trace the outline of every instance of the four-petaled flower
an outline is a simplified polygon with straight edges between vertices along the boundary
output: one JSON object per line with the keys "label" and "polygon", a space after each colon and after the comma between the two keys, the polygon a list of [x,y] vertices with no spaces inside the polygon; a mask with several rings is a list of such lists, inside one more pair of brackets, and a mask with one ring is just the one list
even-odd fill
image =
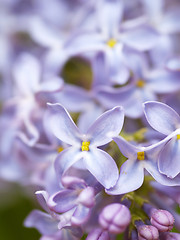
{"label": "four-petaled flower", "polygon": [[124,110],[120,107],[116,107],[102,114],[91,126],[83,135],[76,126],[68,113],[60,104],[48,104],[50,109],[50,115],[49,124],[52,131],[58,139],[72,146],[61,152],[56,159],[55,164],[55,168],[59,179],[61,179],[62,175],[73,165],[78,161],[80,161],[81,166],[90,171],[95,178],[107,189],[114,186],[118,178],[119,172],[116,164],[112,157],[104,151],[96,147],[102,146],[110,142],[112,138],[118,135],[122,128],[124,119]]}

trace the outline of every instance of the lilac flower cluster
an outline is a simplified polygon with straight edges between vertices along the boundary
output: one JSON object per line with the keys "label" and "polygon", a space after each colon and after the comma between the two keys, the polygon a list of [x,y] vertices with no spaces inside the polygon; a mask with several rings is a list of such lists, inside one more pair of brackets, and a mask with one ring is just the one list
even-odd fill
{"label": "lilac flower cluster", "polygon": [[[42,235],[41,240],[113,240],[117,239],[134,240],[180,240],[180,216],[178,212],[180,201],[180,53],[180,0],[158,0],[154,1],[144,0],[86,0],[61,0],[41,1],[1,0],[0,5],[1,50],[0,69],[1,114],[0,119],[0,179],[15,182],[23,186],[35,186],[37,199],[44,211],[34,210],[27,217],[24,223],[25,227],[35,227]],[[76,76],[76,71],[79,65],[80,73]]]}

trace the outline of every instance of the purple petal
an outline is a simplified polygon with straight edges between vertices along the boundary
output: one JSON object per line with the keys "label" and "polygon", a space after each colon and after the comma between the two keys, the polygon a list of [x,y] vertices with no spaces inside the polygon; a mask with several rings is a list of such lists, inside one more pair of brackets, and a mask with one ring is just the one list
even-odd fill
{"label": "purple petal", "polygon": [[[123,106],[125,113],[125,115],[132,118],[136,118],[141,116],[142,114],[142,96],[139,94],[134,86],[135,85],[128,85],[130,86],[123,87],[119,89],[115,89],[108,87],[99,88],[97,91],[97,98],[100,103],[107,108],[111,108],[118,105],[121,106]],[[139,99],[140,97],[140,100],[136,100]]]}
{"label": "purple petal", "polygon": [[171,133],[176,130],[176,129],[180,123],[180,118],[178,114],[171,108],[168,105],[158,102],[149,101],[144,104],[144,110],[146,118],[150,125],[156,130],[163,134],[167,135]]}
{"label": "purple petal", "polygon": [[146,11],[147,13],[151,18],[156,17],[162,13],[164,2],[163,0],[157,0],[152,3],[151,1],[147,0],[142,0],[143,3]]}
{"label": "purple petal", "polygon": [[35,210],[30,213],[30,214],[25,220],[24,225],[27,227],[34,227],[38,229],[41,234],[46,235],[51,235],[57,232],[58,230],[58,221],[53,219],[51,216],[38,210]]}
{"label": "purple petal", "polygon": [[163,34],[172,34],[180,32],[180,28],[179,19],[180,13],[179,6],[176,7],[178,8],[171,9],[168,13],[167,11],[165,15],[164,13],[164,17],[162,23],[161,21],[160,30]]}
{"label": "purple petal", "polygon": [[160,71],[155,71],[147,77],[147,81],[148,88],[152,89],[153,92],[162,94],[165,93],[169,93],[178,91],[179,88],[180,90],[180,74],[175,72],[166,71],[162,71],[162,70]]}
{"label": "purple petal", "polygon": [[81,159],[84,154],[85,153],[79,150],[81,149],[77,148],[71,147],[62,151],[58,156],[55,161],[55,167],[57,175],[59,181],[61,181],[61,179],[64,173],[75,163],[79,160]]}
{"label": "purple petal", "polygon": [[163,185],[170,186],[175,186],[180,185],[180,175],[174,178],[173,179],[166,176],[160,173],[158,169],[157,164],[151,161],[146,161],[144,165],[146,170],[149,172],[156,181]]}
{"label": "purple petal", "polygon": [[89,108],[89,105],[90,107],[92,102],[92,98],[89,93],[89,92],[84,89],[77,86],[70,85],[66,84],[61,92],[55,95],[55,101],[61,103],[66,109],[67,107],[68,111],[75,112],[83,111]]}
{"label": "purple petal", "polygon": [[73,145],[80,145],[80,133],[78,129],[74,123],[71,117],[64,107],[59,104],[52,104],[48,103],[49,108],[51,111],[51,115],[49,121],[50,128],[55,136],[59,139],[68,144]]}
{"label": "purple petal", "polygon": [[119,85],[125,84],[130,76],[130,72],[128,68],[124,62],[124,59],[122,54],[121,45],[118,44],[112,49],[108,47],[106,51],[106,59],[109,72],[108,74],[110,75],[111,82],[115,84],[121,84]]}
{"label": "purple petal", "polygon": [[169,59],[167,63],[166,64],[167,69],[173,71],[178,71],[180,68],[180,57],[178,57],[180,56]]}
{"label": "purple petal", "polygon": [[140,149],[134,146],[128,142],[123,138],[119,136],[120,137],[116,137],[112,139],[117,143],[117,144],[120,150],[125,157],[129,158],[133,159],[132,158],[136,159],[137,157],[137,152],[141,151]]}
{"label": "purple petal", "polygon": [[79,226],[80,226],[85,223],[86,223],[90,216],[90,209],[82,205],[78,205],[78,206],[73,214],[72,219],[71,217],[71,221],[72,225]]}
{"label": "purple petal", "polygon": [[124,112],[122,108],[123,107],[116,107],[112,109],[108,111],[107,111],[98,118],[94,123],[88,130],[87,132],[87,136],[90,136],[90,139],[91,145],[99,146],[104,145],[112,140],[112,137],[114,137],[118,135],[122,128],[124,120]]}
{"label": "purple petal", "polygon": [[100,3],[98,6],[97,13],[98,11],[97,19],[99,20],[98,22],[102,32],[108,36],[114,35],[118,31],[122,16],[123,12],[123,5],[121,1],[115,0],[117,1],[100,1]]}
{"label": "purple petal", "polygon": [[104,40],[103,36],[101,34],[94,32],[86,32],[82,33],[78,33],[74,35],[72,35],[72,37],[67,44],[68,54],[73,55],[82,54],[80,53],[91,51],[97,51],[104,50],[105,47]]}
{"label": "purple petal", "polygon": [[80,177],[69,176],[66,176],[62,177],[62,183],[64,187],[70,189],[74,190],[81,189],[81,190],[86,188],[87,186],[84,180],[79,178]]}
{"label": "purple petal", "polygon": [[36,193],[35,193],[40,204],[43,208],[45,211],[49,212],[49,209],[47,205],[47,201],[49,197],[49,194],[45,191],[41,190],[43,191],[36,191]]}
{"label": "purple petal", "polygon": [[32,16],[34,17],[31,17],[30,22],[29,20],[30,26],[29,24],[29,29],[31,36],[36,42],[45,47],[53,47],[58,46],[62,44],[61,41],[62,41],[59,34],[58,35],[57,31],[53,31],[53,29],[48,26],[47,25],[41,18]]}
{"label": "purple petal", "polygon": [[121,37],[122,42],[130,47],[139,51],[143,51],[148,50],[152,48],[158,43],[159,35],[151,28],[147,26],[141,26],[143,27],[136,28],[132,30],[125,32]]}
{"label": "purple petal", "polygon": [[101,106],[96,104],[96,103],[93,102],[90,107],[89,105],[88,108],[86,108],[85,112],[81,113],[81,114],[78,120],[78,125],[79,129],[83,132],[87,132],[87,130],[95,121],[102,113],[103,115],[104,110]]}
{"label": "purple petal", "polygon": [[77,201],[86,207],[91,208],[94,206],[95,202],[95,192],[94,188],[90,187],[88,187],[84,189],[79,195]]}
{"label": "purple petal", "polygon": [[17,59],[13,69],[13,73],[18,89],[23,95],[28,94],[33,94],[36,90],[38,87],[40,79],[40,66],[38,60],[33,56],[27,53],[24,53]]}
{"label": "purple petal", "polygon": [[78,193],[76,191],[70,190],[66,189],[68,190],[62,190],[59,192],[50,197],[48,201],[48,204],[51,210],[56,212],[59,213],[63,213],[71,209],[76,206],[76,198],[78,197]]}
{"label": "purple petal", "polygon": [[58,77],[51,77],[51,80],[42,82],[39,87],[38,91],[43,92],[56,92],[60,90],[61,88],[62,90],[63,84],[64,83],[62,79]]}
{"label": "purple petal", "polygon": [[144,176],[144,170],[143,166],[136,161],[135,162],[131,160],[127,160],[121,167],[119,179],[114,187],[108,190],[106,190],[107,193],[111,195],[118,195],[126,193],[133,191],[137,189],[143,184]]}
{"label": "purple petal", "polygon": [[180,172],[180,163],[179,159],[180,153],[180,141],[176,139],[178,138],[175,136],[165,145],[160,154],[158,164],[160,172],[166,175],[167,175],[167,177],[173,178],[177,176]]}
{"label": "purple petal", "polygon": [[99,149],[92,149],[92,151],[90,150],[86,155],[84,158],[84,164],[86,167],[92,174],[97,180],[99,182],[107,189],[114,186],[118,178],[119,173],[118,170],[117,166],[115,162],[111,156],[105,152]]}

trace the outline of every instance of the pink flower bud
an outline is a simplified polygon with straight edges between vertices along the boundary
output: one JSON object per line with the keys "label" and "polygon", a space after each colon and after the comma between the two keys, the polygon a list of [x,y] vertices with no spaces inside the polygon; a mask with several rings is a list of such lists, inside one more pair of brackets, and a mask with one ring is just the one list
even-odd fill
{"label": "pink flower bud", "polygon": [[131,219],[131,217],[129,209],[125,206],[121,204],[117,203],[113,203],[105,207],[100,214],[99,218],[99,222],[102,228],[110,232],[110,233],[114,233],[116,234],[124,232],[124,231],[129,224]]}
{"label": "pink flower bud", "polygon": [[179,233],[169,232],[171,233],[168,232],[164,232],[166,233],[161,233],[160,238],[160,240],[180,240],[180,234]]}
{"label": "pink flower bud", "polygon": [[174,222],[174,218],[171,213],[165,210],[161,210],[155,209],[154,211],[153,209],[151,216],[151,220],[150,220],[152,225],[156,227],[159,231],[163,232],[170,231],[173,227]]}
{"label": "pink flower bud", "polygon": [[138,236],[139,238],[137,239],[142,240],[159,240],[159,233],[156,227],[155,227],[151,225],[140,225],[137,230],[138,230]]}
{"label": "pink flower bud", "polygon": [[103,229],[94,229],[96,230],[92,230],[88,235],[86,239],[87,240],[110,240],[110,237],[108,232],[106,231],[101,230]]}

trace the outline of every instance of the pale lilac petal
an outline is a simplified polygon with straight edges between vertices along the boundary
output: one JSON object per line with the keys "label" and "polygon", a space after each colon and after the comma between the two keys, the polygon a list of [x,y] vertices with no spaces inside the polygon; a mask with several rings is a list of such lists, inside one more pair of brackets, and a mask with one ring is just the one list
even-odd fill
{"label": "pale lilac petal", "polygon": [[122,16],[123,12],[123,5],[122,1],[116,0],[114,1],[100,1],[100,3],[98,6],[98,16],[97,14],[98,23],[100,27],[102,32],[108,36],[110,36],[114,35],[118,31]]}
{"label": "pale lilac petal", "polygon": [[146,118],[150,125],[156,130],[163,134],[168,135],[174,131],[175,131],[178,126],[179,124],[180,126],[180,118],[178,114],[171,108],[167,105],[162,103],[153,101],[149,101],[144,104],[144,110]]}
{"label": "pale lilac petal", "polygon": [[33,56],[27,53],[25,53],[21,55],[20,56],[16,61],[13,70],[13,75],[15,79],[18,89],[23,95],[29,94],[33,94],[36,90],[38,87],[38,86],[40,79],[40,66],[38,60]]}
{"label": "pale lilac petal", "polygon": [[42,19],[36,16],[37,17],[32,16],[29,22],[30,23],[29,27],[29,31],[31,35],[31,36],[36,42],[45,47],[55,47],[61,45],[62,45],[62,38],[60,38],[59,32],[56,31],[49,27],[46,23],[42,21]]}
{"label": "pale lilac petal", "polygon": [[127,160],[121,167],[119,179],[114,187],[108,190],[106,190],[107,193],[111,195],[118,195],[127,193],[133,191],[137,189],[143,184],[144,176],[144,170],[143,166],[136,161],[137,162],[135,162],[131,160]]}
{"label": "pale lilac petal", "polygon": [[167,177],[173,178],[177,176],[180,172],[180,158],[179,160],[180,152],[180,141],[176,139],[176,136],[173,138],[165,145],[160,154],[158,164],[160,172],[166,175],[167,175]]}
{"label": "pale lilac petal", "polygon": [[160,28],[159,28],[162,33],[167,34],[172,34],[180,32],[180,28],[179,19],[180,14],[179,5],[175,10],[175,8],[170,10],[168,13],[167,11],[165,15],[164,13],[164,17],[163,20],[160,25]]}
{"label": "pale lilac petal", "polygon": [[140,151],[139,148],[138,148],[134,146],[128,142],[123,138],[119,136],[118,137],[114,137],[113,139],[117,144],[120,150],[124,156],[128,158],[135,159],[137,158],[137,152]]}
{"label": "pale lilac petal", "polygon": [[99,51],[104,49],[105,48],[104,39],[102,35],[98,33],[94,32],[85,32],[83,33],[77,33],[77,34],[72,36],[72,37],[67,44],[67,53],[70,55],[77,55],[85,52],[86,53],[90,51]]}
{"label": "pale lilac petal", "polygon": [[82,224],[86,223],[90,216],[90,208],[88,208],[82,205],[78,205],[78,206],[73,214],[72,218],[71,216],[71,221],[72,225],[77,226],[81,226]]}
{"label": "pale lilac petal", "polygon": [[122,42],[130,47],[139,51],[143,51],[148,50],[154,47],[158,42],[159,36],[152,28],[145,26],[139,28],[135,28],[127,32],[122,34],[121,39]]}
{"label": "pale lilac petal", "polygon": [[38,201],[45,211],[49,212],[49,209],[47,205],[47,201],[49,197],[49,195],[46,191],[42,190],[40,191],[36,191],[35,193],[37,197]]}
{"label": "pale lilac petal", "polygon": [[112,109],[108,111],[107,111],[98,118],[94,123],[88,130],[87,132],[87,136],[90,136],[89,141],[90,139],[91,145],[95,146],[99,146],[104,145],[112,140],[112,136],[113,137],[117,136],[120,132],[122,128],[124,120],[124,112],[122,108],[123,107],[116,107]]}
{"label": "pale lilac petal", "polygon": [[[100,85],[107,85],[111,84],[109,82],[108,74],[109,66],[106,60],[106,54],[103,52],[98,52],[92,60],[91,67],[92,67],[93,77],[93,88],[95,88]],[[100,69],[103,69],[103,71],[100,71]]]}
{"label": "pale lilac petal", "polygon": [[30,214],[25,220],[24,225],[27,227],[34,227],[38,229],[41,234],[46,235],[50,235],[56,233],[58,230],[58,221],[53,219],[51,216],[45,213],[38,210],[35,210],[30,213]]}
{"label": "pale lilac petal", "polygon": [[167,69],[173,71],[179,71],[180,67],[180,57],[178,57],[180,56],[169,59],[167,63],[166,64]]}
{"label": "pale lilac petal", "polygon": [[63,190],[57,193],[50,197],[48,201],[48,206],[49,204],[50,209],[58,213],[63,213],[71,209],[76,206],[76,199],[78,195],[79,194],[75,191],[67,189],[68,190]]}
{"label": "pale lilac petal", "polygon": [[72,190],[76,190],[80,189],[78,190],[82,189],[81,190],[87,187],[87,186],[86,182],[82,179],[78,177],[70,176],[66,176],[62,177],[62,183],[64,187]]}
{"label": "pale lilac petal", "polygon": [[64,83],[62,79],[63,78],[57,77],[51,77],[50,80],[42,82],[39,86],[39,89],[38,87],[37,91],[44,92],[56,92],[60,90],[61,88],[62,90],[63,84]]}
{"label": "pale lilac petal", "polygon": [[55,95],[54,95],[56,102],[58,102],[62,104],[68,111],[73,112],[79,112],[87,110],[91,105],[92,103],[92,98],[88,91],[82,88],[77,86],[71,85],[66,84],[61,92]]}
{"label": "pale lilac petal", "polygon": [[78,124],[77,124],[80,130],[85,133],[86,131],[87,133],[87,130],[95,121],[102,113],[103,115],[104,109],[99,105],[97,105],[97,104],[93,102],[92,104],[87,107],[89,108],[86,108],[85,112],[81,113],[81,114],[78,119]]}
{"label": "pale lilac petal", "polygon": [[172,178],[167,177],[167,176],[160,173],[158,169],[157,164],[151,161],[146,161],[144,164],[145,169],[149,172],[156,181],[163,185],[170,186],[175,186],[180,185],[180,175],[179,175],[176,177],[172,179]]}
{"label": "pale lilac petal", "polygon": [[126,64],[125,64],[122,52],[121,45],[118,44],[112,49],[108,47],[105,53],[106,55],[106,60],[109,72],[111,82],[114,84],[118,84],[122,85],[125,84],[130,76],[130,72]]}
{"label": "pale lilac petal", "polygon": [[48,103],[49,108],[51,112],[51,117],[50,115],[49,124],[50,128],[55,136],[62,141],[68,144],[73,145],[79,145],[80,141],[80,133],[78,129],[72,119],[68,112],[66,111],[64,107],[59,104],[52,104]]}
{"label": "pale lilac petal", "polygon": [[144,5],[146,11],[150,18],[156,17],[162,13],[164,2],[163,0],[157,0],[152,3],[151,1],[147,0],[141,0]]}
{"label": "pale lilac petal", "polygon": [[120,88],[121,89],[115,89],[108,87],[103,87],[98,89],[97,92],[97,98],[100,103],[107,108],[111,108],[118,105],[121,106],[123,106],[125,113],[125,115],[131,118],[137,118],[141,116],[143,112],[142,105],[142,94],[136,89],[134,85],[128,85],[128,86]]}
{"label": "pale lilac petal", "polygon": [[32,123],[29,115],[31,113],[27,112],[26,114],[28,114],[22,117],[24,117],[23,122],[24,120],[24,125],[25,127],[24,132],[20,131],[17,131],[17,135],[22,141],[23,142],[27,145],[31,147],[34,146],[37,142],[39,138],[40,137],[39,132],[35,125]]}
{"label": "pale lilac petal", "polygon": [[86,207],[90,208],[94,206],[95,202],[95,192],[94,188],[90,187],[88,187],[84,189],[79,195],[77,200],[78,202],[79,203],[85,206]]}
{"label": "pale lilac petal", "polygon": [[88,152],[84,158],[84,164],[86,167],[92,174],[97,180],[99,182],[107,189],[114,186],[118,178],[119,173],[118,170],[117,166],[115,162],[111,156],[105,152],[99,149],[94,149],[94,148]]}
{"label": "pale lilac petal", "polygon": [[151,73],[147,78],[147,84],[148,88],[152,89],[153,92],[162,94],[165,93],[173,93],[179,90],[180,88],[180,74],[175,72],[168,71],[164,71],[160,70],[162,71],[157,71]]}
{"label": "pale lilac petal", "polygon": [[79,150],[81,149],[79,148],[71,147],[62,151],[58,156],[55,161],[55,168],[57,175],[59,181],[61,181],[62,175],[74,164],[83,157],[83,152]]}

